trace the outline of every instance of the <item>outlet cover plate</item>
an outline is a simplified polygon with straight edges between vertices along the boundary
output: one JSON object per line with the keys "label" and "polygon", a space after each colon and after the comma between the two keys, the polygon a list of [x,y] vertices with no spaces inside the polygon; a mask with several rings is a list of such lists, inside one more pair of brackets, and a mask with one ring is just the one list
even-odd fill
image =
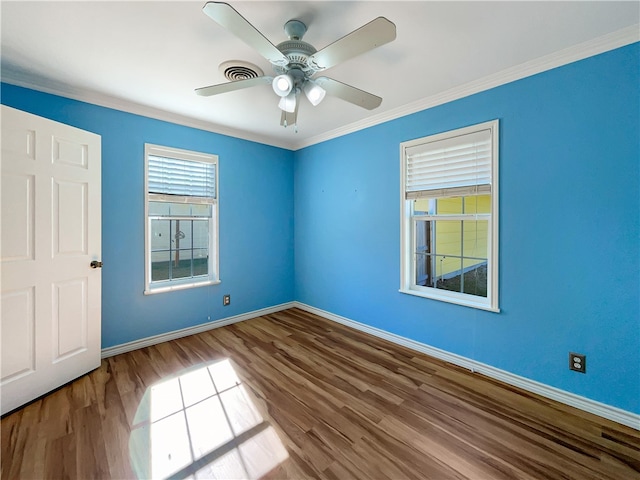
{"label": "outlet cover plate", "polygon": [[586,355],[570,352],[569,355],[569,369],[581,373],[586,373]]}

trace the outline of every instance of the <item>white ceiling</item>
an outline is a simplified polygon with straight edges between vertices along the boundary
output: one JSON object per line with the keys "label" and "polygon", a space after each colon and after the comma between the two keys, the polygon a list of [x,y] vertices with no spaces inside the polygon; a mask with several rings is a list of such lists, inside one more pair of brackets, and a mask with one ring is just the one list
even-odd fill
{"label": "white ceiling", "polygon": [[385,16],[397,26],[397,40],[323,72],[323,74],[383,97],[382,105],[371,112],[329,96],[316,108],[303,99],[298,116],[298,131],[281,127],[277,98],[268,84],[212,97],[195,96],[194,88],[226,82],[217,66],[227,60],[244,60],[259,66],[268,76],[273,73],[268,61],[201,12],[205,1],[157,2],[39,2],[1,1],[2,80],[87,101],[293,149],[407,113],[462,93],[476,91],[578,58],[582,51],[595,52],[639,40],[640,2],[501,2],[361,1],[345,2],[323,1],[230,1],[231,5],[276,45],[286,39],[282,25],[292,17],[303,21],[309,27],[304,39],[319,49],[379,16]]}

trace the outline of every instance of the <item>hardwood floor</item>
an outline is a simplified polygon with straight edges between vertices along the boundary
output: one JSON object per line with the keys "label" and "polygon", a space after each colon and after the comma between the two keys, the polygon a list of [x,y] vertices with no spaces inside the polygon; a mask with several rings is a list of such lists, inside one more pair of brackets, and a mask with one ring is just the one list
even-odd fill
{"label": "hardwood floor", "polygon": [[640,479],[640,432],[503,384],[296,309],[292,309],[105,359],[100,368],[0,420],[2,479],[79,478],[201,478],[442,479]]}

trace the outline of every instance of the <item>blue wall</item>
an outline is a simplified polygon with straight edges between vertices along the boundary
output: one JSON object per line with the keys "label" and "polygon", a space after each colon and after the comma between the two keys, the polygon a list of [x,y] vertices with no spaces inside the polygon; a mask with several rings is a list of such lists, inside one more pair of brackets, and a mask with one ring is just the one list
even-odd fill
{"label": "blue wall", "polygon": [[[619,49],[298,151],[295,166],[295,296],[298,301],[561,389],[640,414],[640,320],[639,209],[640,151],[639,44]],[[399,293],[400,279],[399,142],[498,118],[500,122],[500,313],[487,312]],[[587,375],[568,371],[568,351],[587,354]]]}
{"label": "blue wall", "polygon": [[[112,110],[3,84],[2,103],[103,135],[103,347],[110,346],[294,300],[635,413],[640,413],[640,233],[639,44],[635,44],[295,152],[275,148]],[[492,313],[399,293],[399,142],[498,118],[500,124],[500,313]],[[145,142],[212,153],[220,156],[220,241],[221,285],[144,297],[143,146]],[[588,356],[586,375],[568,371],[568,351],[582,352]],[[221,296],[231,292],[233,305],[222,308]]]}
{"label": "blue wall", "polygon": [[[135,115],[4,84],[1,91],[3,104],[102,135],[102,255],[103,263],[102,344],[103,348],[291,301],[293,297],[293,152]],[[144,143],[155,144],[216,154],[219,158],[220,271],[221,285],[144,296]],[[231,294],[231,306],[222,307],[222,294]]]}

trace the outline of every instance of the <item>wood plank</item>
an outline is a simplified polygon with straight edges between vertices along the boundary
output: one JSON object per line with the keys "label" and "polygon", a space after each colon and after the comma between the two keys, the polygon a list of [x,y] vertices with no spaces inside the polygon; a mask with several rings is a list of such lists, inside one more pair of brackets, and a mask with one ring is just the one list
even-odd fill
{"label": "wood plank", "polygon": [[[153,467],[156,476],[224,478],[229,475],[275,479],[467,479],[569,479],[640,480],[640,432],[488,378],[297,309],[291,309],[105,359],[97,370],[1,419],[1,478],[133,478]],[[199,404],[183,404],[185,387],[189,398],[198,398],[199,386],[181,376],[196,371],[203,380],[211,372],[213,382],[225,390],[202,387],[208,406],[222,399],[218,418],[209,409],[201,421],[194,414]],[[154,394],[150,387],[171,381],[175,398]],[[253,408],[261,423],[253,428],[249,411]],[[211,448],[193,443],[202,440],[219,446]],[[236,382],[220,375],[235,374]],[[153,417],[164,410],[163,418]]]}

